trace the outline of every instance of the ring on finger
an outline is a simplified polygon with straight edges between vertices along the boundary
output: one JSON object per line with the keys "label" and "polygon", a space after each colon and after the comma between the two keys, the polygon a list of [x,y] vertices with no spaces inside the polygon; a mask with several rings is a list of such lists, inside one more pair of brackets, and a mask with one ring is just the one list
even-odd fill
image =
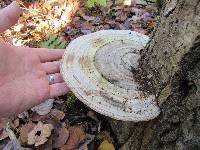
{"label": "ring on finger", "polygon": [[49,85],[54,84],[54,82],[55,80],[53,75],[51,74],[49,75],[48,76]]}

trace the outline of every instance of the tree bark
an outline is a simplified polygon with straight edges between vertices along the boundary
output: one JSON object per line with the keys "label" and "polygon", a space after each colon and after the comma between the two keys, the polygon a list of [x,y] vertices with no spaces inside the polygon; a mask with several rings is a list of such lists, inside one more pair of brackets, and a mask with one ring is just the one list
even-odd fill
{"label": "tree bark", "polygon": [[163,7],[161,11],[161,15],[158,27],[152,36],[152,40],[142,52],[141,63],[145,76],[151,77],[150,79],[154,88],[157,97],[158,103],[162,111],[158,118],[148,122],[133,123],[129,122],[111,121],[111,126],[114,130],[118,141],[122,145],[121,150],[156,149],[175,149],[179,150],[186,149],[200,149],[200,0],[167,0],[163,2]]}

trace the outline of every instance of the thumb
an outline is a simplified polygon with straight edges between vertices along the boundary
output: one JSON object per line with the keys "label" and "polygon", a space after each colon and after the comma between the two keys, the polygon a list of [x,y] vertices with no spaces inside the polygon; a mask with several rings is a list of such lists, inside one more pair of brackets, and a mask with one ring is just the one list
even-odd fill
{"label": "thumb", "polygon": [[5,8],[1,10],[0,11],[0,33],[5,31],[5,30],[9,28],[17,22],[19,18],[21,13],[21,9],[20,8],[15,1],[13,2],[8,6]]}

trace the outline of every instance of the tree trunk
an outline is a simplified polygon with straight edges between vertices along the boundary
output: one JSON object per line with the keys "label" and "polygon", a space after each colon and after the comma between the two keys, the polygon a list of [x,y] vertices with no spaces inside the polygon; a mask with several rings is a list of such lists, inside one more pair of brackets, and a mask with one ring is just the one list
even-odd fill
{"label": "tree trunk", "polygon": [[133,123],[129,122],[111,121],[111,125],[117,137],[118,142],[123,145],[121,148],[123,150],[154,149],[184,149],[188,150],[195,149],[200,149],[200,0],[167,0],[163,3],[163,7],[161,11],[161,15],[158,27],[152,36],[152,39],[146,48],[142,53],[141,64],[146,76],[150,77],[158,100],[158,104],[162,111],[159,117],[151,121],[147,122]]}

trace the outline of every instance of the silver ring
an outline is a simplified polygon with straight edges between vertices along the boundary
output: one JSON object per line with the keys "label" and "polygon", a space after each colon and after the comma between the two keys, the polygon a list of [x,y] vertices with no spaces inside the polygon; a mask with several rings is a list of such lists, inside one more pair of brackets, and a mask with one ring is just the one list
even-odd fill
{"label": "silver ring", "polygon": [[48,77],[49,85],[54,84],[54,76],[52,75],[48,75]]}

